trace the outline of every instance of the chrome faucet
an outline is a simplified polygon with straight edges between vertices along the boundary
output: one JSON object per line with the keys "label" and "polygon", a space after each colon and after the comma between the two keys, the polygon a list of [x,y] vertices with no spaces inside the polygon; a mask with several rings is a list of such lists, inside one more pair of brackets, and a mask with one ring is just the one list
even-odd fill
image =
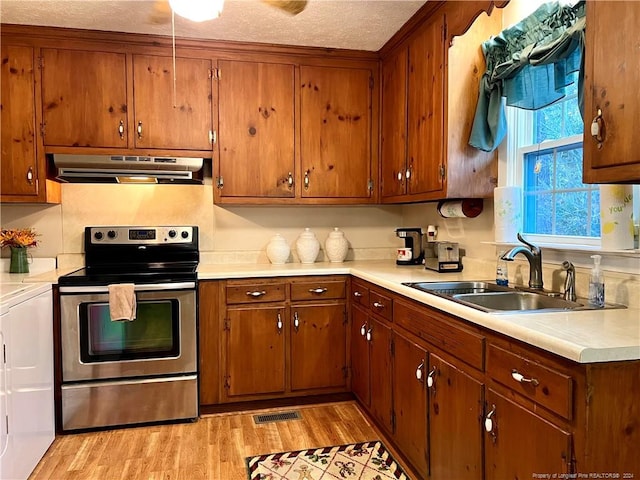
{"label": "chrome faucet", "polygon": [[519,245],[506,252],[501,258],[507,261],[513,261],[515,256],[518,254],[523,254],[527,259],[530,265],[529,280],[529,287],[533,289],[543,289],[542,267],[541,252],[540,248],[528,242],[518,232],[517,236],[518,240],[524,244],[524,246]]}
{"label": "chrome faucet", "polygon": [[575,282],[575,269],[573,264],[568,261],[564,261],[562,264],[563,269],[567,272],[564,289],[564,299],[570,301],[576,301]]}

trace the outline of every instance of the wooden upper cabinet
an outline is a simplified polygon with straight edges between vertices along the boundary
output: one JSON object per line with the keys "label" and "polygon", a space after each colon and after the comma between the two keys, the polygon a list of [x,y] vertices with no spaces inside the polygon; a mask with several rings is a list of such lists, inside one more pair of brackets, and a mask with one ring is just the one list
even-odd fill
{"label": "wooden upper cabinet", "polygon": [[435,198],[444,190],[444,157],[443,152],[445,131],[444,126],[444,112],[445,44],[444,40],[445,26],[444,15],[436,13],[409,42],[408,97],[408,151],[407,158],[408,180],[407,189],[409,194],[421,194],[434,192]]}
{"label": "wooden upper cabinet", "polygon": [[127,148],[127,78],[125,54],[104,52],[55,49],[45,49],[41,51],[43,60],[42,77],[42,103],[45,146],[92,147],[108,147]]}
{"label": "wooden upper cabinet", "polygon": [[2,167],[1,182],[1,192],[3,196],[13,195],[18,196],[38,196],[38,174],[35,138],[35,114],[34,91],[35,87],[34,72],[34,53],[31,47],[10,46],[2,45],[1,52],[2,61],[1,70],[1,163]]}
{"label": "wooden upper cabinet", "polygon": [[234,61],[219,61],[219,146],[220,152],[217,174],[219,188],[215,189],[218,198],[245,197],[290,198],[295,195],[294,184],[295,167],[294,88],[294,69],[292,65]]}
{"label": "wooden upper cabinet", "polygon": [[135,135],[135,148],[175,149],[182,150],[211,150],[212,120],[212,61],[205,59],[176,57],[175,62],[175,73],[171,56],[133,55],[133,71]]}
{"label": "wooden upper cabinet", "polygon": [[[583,179],[585,183],[640,183],[640,151],[634,138],[640,130],[640,104],[637,90],[640,83],[640,69],[636,68],[640,61],[640,31],[637,27],[637,20],[640,16],[640,3],[627,1],[601,2],[591,1],[586,4],[586,39],[584,97],[584,172]],[[600,141],[591,136],[591,125],[595,118],[600,125]]]}
{"label": "wooden upper cabinet", "polygon": [[372,151],[372,104],[373,72],[369,69],[320,66],[300,66],[300,73],[300,133],[302,198],[344,198],[369,202],[373,197],[372,184],[373,180]]}
{"label": "wooden upper cabinet", "polygon": [[381,195],[383,199],[406,194],[407,174],[406,162],[407,158],[407,83],[408,49],[404,47],[382,62],[382,103],[381,126],[381,152],[382,176],[380,180],[381,186]]}

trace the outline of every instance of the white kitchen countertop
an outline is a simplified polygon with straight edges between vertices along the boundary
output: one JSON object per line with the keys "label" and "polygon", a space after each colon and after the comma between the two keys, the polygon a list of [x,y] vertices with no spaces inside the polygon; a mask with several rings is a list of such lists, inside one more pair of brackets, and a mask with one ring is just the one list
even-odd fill
{"label": "white kitchen countertop", "polygon": [[510,314],[490,314],[401,284],[405,282],[463,280],[486,280],[467,273],[439,273],[426,270],[421,266],[397,266],[392,260],[378,261],[359,261],[340,263],[315,263],[311,265],[292,263],[283,265],[259,264],[230,265],[226,264],[199,264],[198,275],[199,280],[284,276],[350,274],[470,322],[580,363],[589,363],[640,359],[640,310],[636,308],[538,313]]}

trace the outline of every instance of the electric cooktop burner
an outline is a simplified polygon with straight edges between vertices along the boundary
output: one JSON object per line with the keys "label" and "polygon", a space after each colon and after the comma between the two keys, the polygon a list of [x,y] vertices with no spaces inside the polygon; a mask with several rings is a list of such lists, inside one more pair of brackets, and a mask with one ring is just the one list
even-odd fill
{"label": "electric cooktop burner", "polygon": [[155,227],[105,226],[105,227],[85,227],[85,267],[59,278],[59,285],[92,286],[119,283],[162,283],[187,281],[192,282],[197,279],[196,271],[199,259],[198,240],[198,226],[169,226]]}

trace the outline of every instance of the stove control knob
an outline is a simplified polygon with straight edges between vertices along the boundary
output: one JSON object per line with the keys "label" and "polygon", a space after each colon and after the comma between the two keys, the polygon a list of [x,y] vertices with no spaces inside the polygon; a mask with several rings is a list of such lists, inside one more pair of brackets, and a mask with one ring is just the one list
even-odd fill
{"label": "stove control knob", "polygon": [[189,235],[188,230],[187,232],[186,230],[181,232],[181,236],[183,239],[187,239]]}
{"label": "stove control knob", "polygon": [[102,240],[103,236],[103,233],[99,231],[98,231],[94,233],[94,238],[97,240]]}
{"label": "stove control knob", "polygon": [[169,231],[168,234],[170,238],[175,238],[177,234],[175,230],[174,231],[173,229]]}
{"label": "stove control knob", "polygon": [[108,238],[112,239],[116,238],[117,234],[115,231],[111,230],[107,232],[107,234]]}

